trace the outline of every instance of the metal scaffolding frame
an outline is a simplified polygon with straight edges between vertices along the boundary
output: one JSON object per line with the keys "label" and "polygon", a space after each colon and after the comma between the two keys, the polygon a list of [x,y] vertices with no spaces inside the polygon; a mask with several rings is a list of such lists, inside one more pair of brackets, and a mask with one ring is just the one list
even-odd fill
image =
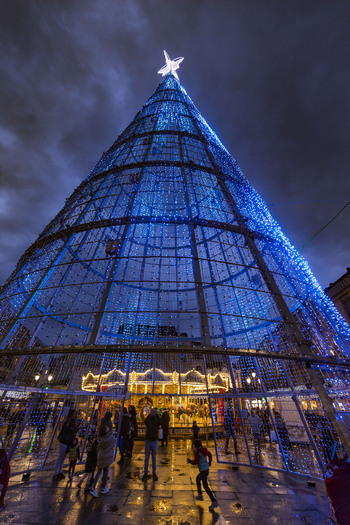
{"label": "metal scaffolding frame", "polygon": [[[189,432],[195,416],[200,418],[203,430],[215,440],[218,460],[320,476],[329,457],[329,449],[337,440],[349,455],[350,398],[349,381],[350,355],[350,329],[320,288],[303,258],[290,244],[264,204],[175,77],[169,73],[127,127],[36,240],[23,255],[0,292],[0,416],[6,444],[17,470],[25,469],[29,460],[33,469],[52,464],[51,450],[69,406],[81,410],[81,435],[84,451],[99,420],[109,406],[117,421],[124,404],[155,401],[160,411],[166,404],[172,413],[174,432]],[[233,434],[242,451],[239,458],[229,453],[227,448]],[[261,435],[254,433],[252,415],[255,410],[262,422]],[[235,417],[235,429],[229,429],[228,418]],[[142,423],[143,407],[139,406],[139,416]]]}

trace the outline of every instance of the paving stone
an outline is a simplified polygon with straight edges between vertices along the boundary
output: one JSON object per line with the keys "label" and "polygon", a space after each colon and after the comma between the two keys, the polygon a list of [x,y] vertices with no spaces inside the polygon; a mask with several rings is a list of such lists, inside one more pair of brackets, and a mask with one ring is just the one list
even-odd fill
{"label": "paving stone", "polygon": [[76,487],[80,476],[75,476],[73,482],[62,481],[52,482],[52,469],[33,472],[28,482],[23,482],[21,476],[12,476],[6,498],[7,508],[0,516],[0,522],[16,525],[132,525],[277,525],[301,524],[312,525],[330,525],[330,511],[323,483],[318,480],[315,488],[307,487],[305,477],[242,466],[233,472],[230,464],[221,464],[214,461],[209,473],[209,483],[220,505],[214,512],[209,512],[210,498],[203,492],[203,501],[195,501],[197,468],[187,465],[186,458],[193,455],[187,440],[172,440],[166,449],[160,449],[158,453],[158,482],[151,478],[145,483],[138,478],[143,466],[144,452],[142,442],[135,442],[133,459],[121,468],[116,466],[110,470],[109,493],[95,498]]}

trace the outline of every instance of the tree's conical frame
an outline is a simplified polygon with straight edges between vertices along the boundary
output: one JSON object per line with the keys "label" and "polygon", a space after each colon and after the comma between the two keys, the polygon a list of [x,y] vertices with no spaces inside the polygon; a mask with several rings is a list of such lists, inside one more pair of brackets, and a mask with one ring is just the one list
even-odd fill
{"label": "tree's conical frame", "polygon": [[[217,459],[320,476],[336,439],[349,448],[344,428],[349,424],[349,328],[320,288],[302,257],[296,252],[223,145],[204,120],[176,78],[169,73],[129,125],[30,248],[23,255],[1,292],[1,357],[2,409],[10,455],[20,470],[29,452],[35,468],[54,460],[49,453],[67,407],[79,406],[85,418],[84,447],[92,432],[95,413],[99,418],[107,406],[118,412],[123,403],[138,403],[142,420],[142,404],[169,405],[175,427],[189,428],[194,417],[200,418],[203,432],[215,439]],[[247,413],[257,406],[263,421],[259,442],[254,432],[254,423]],[[233,435],[237,439],[241,454],[230,453],[227,447]],[[229,430],[232,417],[237,428]]]}

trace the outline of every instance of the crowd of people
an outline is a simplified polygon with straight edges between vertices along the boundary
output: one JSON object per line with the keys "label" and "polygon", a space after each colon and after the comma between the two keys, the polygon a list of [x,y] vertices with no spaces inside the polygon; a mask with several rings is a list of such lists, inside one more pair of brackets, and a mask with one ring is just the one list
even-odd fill
{"label": "crowd of people", "polygon": [[[49,419],[53,426],[59,428],[58,439],[58,452],[53,477],[56,481],[64,479],[63,466],[67,456],[69,460],[68,476],[70,482],[74,479],[76,463],[83,460],[83,450],[86,444],[86,454],[84,471],[76,487],[81,488],[85,481],[85,488],[93,497],[97,497],[97,487],[100,482],[100,494],[109,492],[107,484],[109,468],[115,460],[116,453],[119,449],[120,456],[117,463],[122,466],[126,458],[132,457],[135,439],[139,436],[139,424],[136,410],[133,404],[116,411],[112,422],[113,413],[107,410],[100,421],[96,410],[88,423],[74,408],[70,408],[61,426],[58,419],[63,411],[56,407],[48,407],[43,417],[35,419],[35,410],[31,416],[36,426],[36,434],[40,436],[44,433]],[[267,409],[254,408],[249,412],[245,412],[244,423],[240,420],[238,411],[234,409],[234,403],[227,402],[221,420],[224,431],[224,446],[225,454],[231,454],[229,447],[231,441],[236,459],[241,453],[239,446],[243,439],[236,439],[244,424],[250,438],[255,454],[259,455],[265,442],[277,441],[286,457],[293,448],[286,423],[280,413],[274,408],[271,413]],[[157,453],[159,442],[161,447],[167,447],[171,417],[166,407],[159,411],[152,407],[142,421],[146,427],[145,443],[144,471],[141,479],[145,482],[150,478],[157,482]],[[197,477],[198,499],[202,498],[201,486],[203,485],[215,508],[215,499],[207,484],[207,477],[212,459],[199,440],[200,427],[193,420],[192,428],[195,457],[189,463],[197,465],[200,471]],[[316,442],[321,444],[326,462],[330,459],[335,439],[335,434],[326,417],[318,415],[310,411],[305,417]],[[15,426],[21,424],[25,413],[25,407],[19,407],[12,413],[4,414],[3,410],[0,417],[6,416],[8,423],[3,450],[14,434]],[[6,489],[4,485],[0,493],[0,512],[4,507],[4,496]],[[152,474],[149,475],[150,458],[152,458]],[[8,474],[9,468],[4,470]]]}
{"label": "crowd of people", "polygon": [[254,450],[255,454],[260,454],[266,438],[270,443],[273,441],[279,442],[283,453],[287,453],[293,448],[290,439],[286,423],[278,411],[273,408],[272,413],[273,419],[271,419],[268,410],[252,409],[247,419],[247,421],[251,429]]}
{"label": "crowd of people", "polygon": [[[85,481],[84,490],[88,492],[94,497],[98,497],[97,487],[102,476],[99,491],[101,495],[110,492],[107,485],[109,467],[114,463],[116,446],[120,453],[119,465],[123,464],[126,457],[131,457],[135,439],[138,434],[138,425],[134,406],[130,404],[129,408],[123,407],[120,417],[115,419],[115,430],[112,420],[112,412],[108,411],[105,413],[96,429],[96,435],[89,444],[87,448],[84,469],[76,488],[82,488]],[[141,480],[145,483],[150,478],[158,482],[157,469],[157,453],[159,441],[162,447],[168,447],[168,442],[170,417],[167,409],[162,409],[161,416],[153,406],[144,421],[146,429],[144,448],[145,452],[144,461],[144,471]],[[77,461],[82,459],[77,435],[79,431],[79,420],[75,409],[71,408],[62,425],[58,436],[59,448],[53,478],[55,480],[61,480],[66,477],[62,470],[66,455],[68,453],[69,461],[68,475],[71,482],[74,474]],[[198,437],[199,428],[194,421],[193,432],[195,439],[193,441],[194,459],[188,458],[188,464],[198,465],[199,473],[196,479],[198,493],[197,499],[203,500],[202,485],[211,500],[209,509],[214,510],[218,505],[215,497],[208,484],[209,468],[212,462],[212,454],[202,444]],[[149,474],[149,468],[150,458],[152,458],[152,474]],[[117,444],[115,435],[119,426],[119,439]]]}
{"label": "crowd of people", "polygon": [[[288,430],[285,422],[280,414],[277,410],[273,409],[273,423],[267,410],[258,409],[253,408],[247,415],[246,421],[250,432],[255,455],[259,455],[266,439],[270,444],[272,440],[279,442],[283,451],[287,453],[288,451],[292,450],[292,444],[290,440]],[[237,458],[241,453],[238,449],[238,444],[237,435],[241,427],[240,419],[231,406],[227,405],[224,414],[225,446],[225,454],[231,453],[228,449],[231,438],[234,446],[234,452]]]}
{"label": "crowd of people", "polygon": [[[87,449],[84,472],[77,486],[80,489],[85,481],[85,490],[90,492],[92,496],[97,497],[96,487],[102,474],[100,493],[108,493],[107,481],[108,477],[108,469],[115,459],[116,447],[119,449],[120,457],[117,463],[121,466],[127,457],[132,457],[134,442],[138,435],[138,425],[135,407],[130,404],[128,408],[123,407],[120,417],[116,416],[113,424],[111,411],[107,411],[96,426],[96,435],[89,441]],[[76,463],[82,459],[77,435],[81,426],[76,410],[72,407],[64,420],[58,435],[58,454],[54,471],[53,480],[64,480],[63,466],[67,453],[69,458],[69,468],[68,472],[69,480],[73,478]],[[151,409],[144,422],[146,427],[144,473],[142,480],[147,482],[148,476],[148,470],[150,455],[152,459],[152,476],[154,481],[158,481],[157,472],[157,463],[156,459],[159,439],[162,447],[166,447],[168,443],[169,427],[170,418],[167,409],[163,410],[160,417],[155,407]],[[115,435],[120,435],[117,443]],[[158,435],[161,428],[162,436]]]}
{"label": "crowd of people", "polygon": [[[123,408],[120,415],[117,411],[113,422],[111,412],[107,411],[98,424],[95,416],[90,424],[95,431],[93,437],[90,428],[87,451],[85,469],[83,480],[87,479],[86,488],[96,497],[96,485],[102,473],[101,493],[108,491],[106,485],[109,466],[114,462],[116,447],[119,451],[120,455],[117,463],[122,466],[126,458],[132,457],[134,442],[139,432],[136,408],[132,405]],[[271,414],[265,409],[253,408],[247,415],[245,423],[247,428],[250,432],[252,446],[256,455],[260,454],[265,442],[277,441],[286,457],[293,448],[285,420],[275,408]],[[149,462],[152,457],[152,474],[153,480],[158,481],[156,460],[158,447],[168,447],[170,416],[166,408],[158,412],[155,408],[151,408],[143,423],[146,427],[144,471],[142,480],[146,481],[149,476]],[[54,475],[55,480],[63,479],[62,469],[65,456],[69,451],[69,469],[68,476],[72,479],[77,461],[82,460],[77,435],[79,426],[76,411],[71,409],[62,426],[58,436],[59,446]],[[225,407],[223,421],[224,435],[224,448],[225,454],[231,454],[229,448],[232,441],[235,456],[237,460],[241,453],[237,436],[243,426],[232,404],[227,403]],[[329,434],[329,430],[319,417],[315,431],[322,436],[324,443],[324,455],[328,461],[334,441]],[[192,423],[193,442],[198,441],[200,429],[196,421]],[[115,437],[118,433],[119,438],[117,443]],[[93,471],[98,468],[96,477]]]}
{"label": "crowd of people", "polygon": [[[271,444],[273,442],[277,442],[286,458],[293,451],[293,446],[286,422],[280,412],[273,407],[271,413],[266,409],[254,408],[247,413],[246,422],[246,427],[250,434],[255,455],[260,455],[266,441]],[[331,460],[334,445],[337,440],[335,430],[327,418],[313,411],[305,411],[305,418],[307,422],[315,443],[319,446],[323,453],[325,464]],[[225,408],[224,419],[225,441],[225,454],[232,453],[228,450],[230,441],[232,438],[236,459],[241,452],[238,449],[238,444],[237,435],[240,431],[242,427],[241,422],[229,403]]]}

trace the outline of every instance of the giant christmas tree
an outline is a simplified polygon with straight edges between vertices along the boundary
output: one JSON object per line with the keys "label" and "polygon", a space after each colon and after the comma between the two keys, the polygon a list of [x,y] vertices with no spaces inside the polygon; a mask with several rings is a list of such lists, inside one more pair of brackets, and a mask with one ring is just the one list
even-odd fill
{"label": "giant christmas tree", "polygon": [[[19,260],[15,270],[1,290],[1,344],[0,371],[3,432],[13,461],[20,471],[29,455],[32,467],[40,467],[53,460],[48,450],[56,445],[56,435],[69,406],[80,409],[85,444],[92,438],[97,422],[107,408],[117,415],[123,405],[135,404],[142,434],[142,421],[150,406],[170,409],[173,435],[188,431],[195,419],[208,439],[214,438],[218,460],[271,467],[320,476],[336,440],[349,450],[345,426],[349,425],[349,328],[323,293],[303,258],[291,245],[261,199],[245,179],[239,167],[195,107],[175,74],[182,59],[170,60],[167,54],[163,81],[128,126],[66,202],[63,208]],[[249,414],[256,409],[261,421],[260,439],[256,438]],[[234,439],[234,452],[229,451],[230,438]]]}

